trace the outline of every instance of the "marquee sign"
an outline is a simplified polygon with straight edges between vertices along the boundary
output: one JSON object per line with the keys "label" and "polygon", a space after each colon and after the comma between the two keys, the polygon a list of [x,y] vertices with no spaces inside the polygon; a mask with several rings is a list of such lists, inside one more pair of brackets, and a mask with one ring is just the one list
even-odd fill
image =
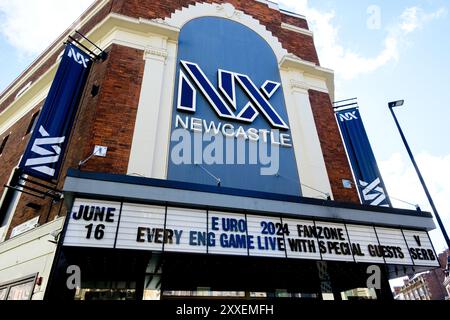
{"label": "marquee sign", "polygon": [[85,247],[191,253],[266,257],[385,264],[425,266],[438,266],[438,260],[427,232],[379,227],[326,222],[289,218],[249,215],[237,212],[223,212],[138,204],[77,199],[72,209],[64,241],[65,246]]}

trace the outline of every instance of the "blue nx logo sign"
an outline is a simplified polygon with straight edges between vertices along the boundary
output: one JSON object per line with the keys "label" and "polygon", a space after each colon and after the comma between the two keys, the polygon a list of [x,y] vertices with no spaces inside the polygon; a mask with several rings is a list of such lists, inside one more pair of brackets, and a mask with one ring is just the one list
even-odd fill
{"label": "blue nx logo sign", "polygon": [[299,196],[301,191],[298,175],[293,138],[291,134],[294,124],[289,122],[290,113],[286,106],[286,98],[283,91],[280,69],[277,57],[269,42],[249,27],[231,20],[217,17],[202,17],[191,20],[182,27],[179,37],[174,84],[171,118],[171,124],[167,179],[205,185],[216,185],[244,190],[253,190]]}
{"label": "blue nx logo sign", "polygon": [[[197,108],[197,92],[196,87],[200,90],[218,116],[222,118],[241,121],[248,123],[252,123],[261,113],[274,128],[286,130],[290,128],[277,112],[270,102],[271,97],[276,93],[280,86],[280,83],[268,80],[259,89],[251,79],[246,75],[219,69],[218,72],[218,88],[217,90],[208,78],[198,64],[182,60],[180,64],[184,67],[180,72],[179,80],[177,109],[182,111],[195,112]],[[244,105],[240,112],[236,114],[238,107],[236,92],[237,82],[249,99],[248,103]],[[194,82],[195,87],[186,74],[187,73]],[[219,94],[218,90],[223,94]]]}

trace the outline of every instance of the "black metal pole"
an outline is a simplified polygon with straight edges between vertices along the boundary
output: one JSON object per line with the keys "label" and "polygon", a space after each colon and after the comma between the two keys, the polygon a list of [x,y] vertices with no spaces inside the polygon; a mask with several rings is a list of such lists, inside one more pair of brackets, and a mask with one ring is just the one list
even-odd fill
{"label": "black metal pole", "polygon": [[450,248],[450,240],[442,221],[436,208],[430,193],[419,169],[412,152],[408,144],[404,134],[402,130],[395,114],[392,106],[390,104],[389,108],[391,112],[402,139],[405,146],[412,162],[417,173],[420,181],[423,187],[425,192],[433,211],[439,226],[447,244],[447,248]]}

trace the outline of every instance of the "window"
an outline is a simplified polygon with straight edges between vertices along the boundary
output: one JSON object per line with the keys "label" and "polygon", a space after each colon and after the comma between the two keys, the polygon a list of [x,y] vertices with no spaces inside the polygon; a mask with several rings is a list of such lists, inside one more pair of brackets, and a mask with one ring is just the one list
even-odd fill
{"label": "window", "polygon": [[2,142],[0,146],[0,154],[1,156],[3,152],[5,147],[10,135],[8,135],[4,137]]}
{"label": "window", "polygon": [[5,288],[1,288],[0,291],[0,301],[5,300],[7,295],[8,289],[6,286]]}
{"label": "window", "polygon": [[34,278],[33,280],[13,286],[11,286],[8,295],[7,300],[30,300],[33,290],[35,283]]}
{"label": "window", "polygon": [[0,284],[0,300],[31,300],[33,292],[36,282],[37,278],[37,274],[35,274],[24,278],[12,281],[8,283]]}
{"label": "window", "polygon": [[33,114],[31,119],[29,125],[25,134],[25,136],[33,132],[37,122],[40,111],[37,112]]}

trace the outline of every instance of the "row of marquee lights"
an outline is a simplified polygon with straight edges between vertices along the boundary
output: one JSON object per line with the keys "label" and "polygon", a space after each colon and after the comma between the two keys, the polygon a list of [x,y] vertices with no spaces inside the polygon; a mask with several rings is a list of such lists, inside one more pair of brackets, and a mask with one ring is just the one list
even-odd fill
{"label": "row of marquee lights", "polygon": [[221,212],[149,205],[77,199],[74,204],[64,240],[64,246],[109,248],[174,252],[235,255],[305,259],[426,266],[438,266],[435,252],[427,233],[423,231],[417,231],[316,221]]}

